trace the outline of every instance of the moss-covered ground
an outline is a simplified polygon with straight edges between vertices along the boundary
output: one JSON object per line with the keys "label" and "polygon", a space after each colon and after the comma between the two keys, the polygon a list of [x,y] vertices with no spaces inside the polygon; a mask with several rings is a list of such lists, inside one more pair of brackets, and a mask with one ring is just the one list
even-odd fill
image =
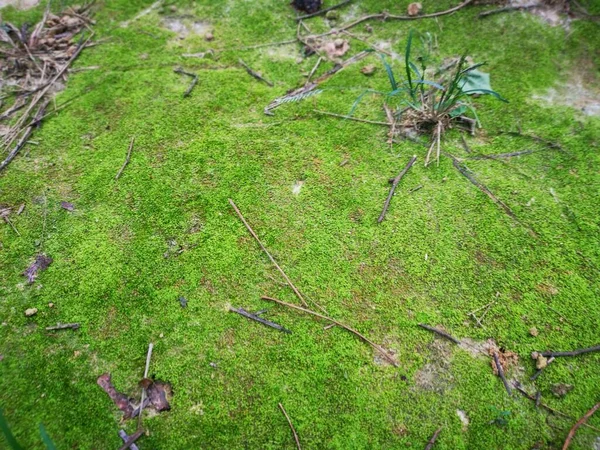
{"label": "moss-covered ground", "polygon": [[[44,448],[37,427],[42,422],[59,448],[104,449],[121,446],[117,429],[135,430],[136,423],[119,424],[121,414],[95,382],[100,373],[110,372],[117,389],[137,396],[148,344],[155,343],[150,375],[173,384],[172,410],[143,420],[148,433],[139,442],[141,449],[294,449],[293,437],[277,403],[284,404],[306,449],[421,449],[436,429],[442,427],[435,449],[559,449],[574,421],[600,399],[600,354],[591,354],[554,361],[534,384],[527,381],[536,369],[529,356],[533,350],[565,350],[598,344],[600,320],[599,266],[600,121],[565,106],[546,104],[533,98],[577,73],[598,84],[600,28],[592,21],[574,21],[567,32],[526,13],[499,14],[480,21],[477,6],[436,20],[372,22],[374,42],[390,42],[393,51],[401,54],[410,29],[435,36],[434,61],[467,52],[477,61],[487,61],[493,88],[510,100],[509,105],[484,97],[474,100],[484,129],[466,140],[473,151],[492,154],[538,148],[539,152],[506,161],[472,160],[467,163],[480,180],[512,208],[522,224],[515,222],[456,171],[448,157],[425,169],[422,164],[427,146],[408,141],[389,147],[385,128],[316,115],[313,108],[346,114],[362,89],[386,87],[387,79],[376,54],[336,75],[325,84],[326,91],[304,102],[281,106],[272,118],[263,114],[264,105],[302,82],[316,57],[297,62],[301,47],[293,45],[239,51],[242,46],[293,39],[297,25],[287,0],[177,2],[177,13],[161,8],[123,27],[119,25],[150,5],[150,0],[113,0],[96,3],[96,34],[102,44],[85,50],[73,67],[100,67],[73,73],[56,102],[74,101],[35,132],[32,144],[0,176],[0,202],[9,206],[27,205],[20,216],[10,216],[20,236],[7,225],[0,228],[0,404],[15,435],[25,448]],[[373,349],[340,328],[324,330],[325,322],[259,299],[263,294],[298,303],[229,206],[228,197],[234,200],[298,288],[336,317],[396,353],[400,368],[378,364]],[[512,370],[530,392],[540,391],[544,402],[571,417],[552,416],[519,395],[508,397],[488,358],[476,357],[416,326],[421,322],[442,327],[458,338],[489,339],[518,354],[523,372]],[[211,43],[196,35],[182,40],[160,25],[163,18],[184,11],[209,23],[215,38]],[[341,10],[340,22],[381,10],[404,14],[409,0],[366,0]],[[415,153],[420,160],[402,180],[383,224],[375,223],[393,177]],[[228,312],[229,305],[255,310],[269,308],[266,317],[292,330],[288,336]],[[55,260],[33,285],[26,285],[22,272],[42,250]],[[551,151],[527,139],[498,133],[516,128],[560,143],[566,152]],[[600,432],[582,426],[572,444],[573,449],[596,448]],[[365,99],[355,116],[384,121],[380,98]],[[3,9],[3,20],[36,22],[44,8],[25,12]],[[452,130],[441,142],[445,151],[465,157],[459,134]],[[199,74],[199,82],[189,98],[181,97],[191,80],[172,71],[177,65]],[[237,63],[239,56],[276,85],[272,88],[253,79]],[[480,329],[466,314],[495,300]],[[80,322],[80,330],[49,333],[44,328],[59,322]],[[116,182],[131,136],[137,137],[131,161]],[[550,388],[558,382],[575,386],[563,399],[553,395]],[[180,56],[212,49],[231,49],[203,59]],[[425,1],[428,12],[451,6],[451,1]],[[323,17],[306,21],[315,31],[328,29]],[[370,62],[380,69],[367,79],[359,69]],[[74,213],[60,208],[61,200],[75,204]],[[349,55],[368,46],[354,40]],[[23,311],[35,307],[40,312],[28,319]],[[291,191],[297,181],[304,181],[299,195]],[[470,424],[463,424],[456,410],[466,413]],[[600,414],[588,422],[600,429]],[[180,307],[179,296],[188,298],[188,308]],[[592,14],[600,9],[588,1]]]}

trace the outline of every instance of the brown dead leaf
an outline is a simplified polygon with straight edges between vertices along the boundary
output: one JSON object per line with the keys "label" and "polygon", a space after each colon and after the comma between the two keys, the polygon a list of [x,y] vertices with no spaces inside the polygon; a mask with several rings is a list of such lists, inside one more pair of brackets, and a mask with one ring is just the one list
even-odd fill
{"label": "brown dead leaf", "polygon": [[[518,356],[516,353],[506,350],[502,351],[491,348],[488,351],[493,358],[494,353],[498,354],[498,358],[504,372],[506,373],[509,367],[518,365]],[[498,370],[496,366],[495,362],[492,358],[491,363],[494,374],[498,376]]]}
{"label": "brown dead leaf", "polygon": [[150,401],[155,410],[159,412],[163,411],[170,410],[170,405],[168,400],[172,395],[172,390],[170,384],[160,381],[155,381],[146,388],[146,392]]}
{"label": "brown dead leaf", "polygon": [[333,41],[329,41],[323,44],[320,49],[326,53],[328,59],[333,60],[342,56],[346,54],[350,47],[348,41],[343,39],[338,38]]}
{"label": "brown dead leaf", "polygon": [[30,284],[34,282],[37,275],[38,271],[42,271],[46,269],[53,261],[53,259],[43,254],[38,254],[35,260],[22,274],[28,278],[28,283]]}

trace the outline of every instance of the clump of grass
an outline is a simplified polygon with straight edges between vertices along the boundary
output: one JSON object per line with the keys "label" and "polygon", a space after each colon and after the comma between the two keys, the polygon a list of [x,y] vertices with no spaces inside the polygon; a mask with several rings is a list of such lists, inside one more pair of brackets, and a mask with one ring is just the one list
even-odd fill
{"label": "clump of grass", "polygon": [[416,60],[420,67],[413,61],[411,53],[413,37],[412,31],[408,38],[405,53],[405,63],[406,79],[403,83],[398,82],[392,68],[383,55],[380,55],[387,74],[391,90],[386,92],[368,90],[355,101],[352,111],[356,108],[363,95],[369,92],[385,95],[386,109],[390,108],[388,102],[395,100],[396,107],[392,108],[394,122],[392,130],[404,130],[411,129],[420,134],[427,134],[431,136],[431,143],[424,163],[428,166],[435,149],[435,157],[439,164],[441,138],[445,131],[455,126],[463,128],[466,124],[472,132],[476,124],[480,126],[478,117],[470,98],[474,94],[489,94],[502,101],[507,102],[501,95],[490,89],[486,80],[481,82],[481,73],[476,70],[486,63],[468,65],[466,54],[458,59],[454,72],[449,77],[442,75],[438,81],[426,80],[427,66],[427,58],[421,57]]}

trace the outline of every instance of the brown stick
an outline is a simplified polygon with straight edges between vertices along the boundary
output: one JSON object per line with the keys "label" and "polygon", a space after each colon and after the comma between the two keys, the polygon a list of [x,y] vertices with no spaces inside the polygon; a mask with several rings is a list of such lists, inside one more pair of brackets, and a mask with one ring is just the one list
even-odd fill
{"label": "brown stick", "polygon": [[504,374],[502,366],[500,363],[499,358],[497,352],[493,352],[493,356],[497,371],[498,371],[498,375],[501,379],[510,397],[512,395],[512,391]]}
{"label": "brown stick", "polygon": [[279,407],[287,420],[294,437],[298,450],[301,450],[301,447],[298,436],[294,427],[285,409],[281,403],[279,403]]}
{"label": "brown stick", "polygon": [[253,314],[247,311],[242,308],[236,308],[230,307],[229,310],[231,312],[235,312],[247,318],[258,322],[269,327],[279,330],[285,333],[291,334],[291,331],[278,324],[265,319],[261,318],[258,313]]}
{"label": "brown stick", "polygon": [[[121,429],[118,433],[121,438],[123,441],[124,442],[128,442],[126,441],[130,438],[129,437],[125,431]],[[133,443],[131,444],[130,445],[130,449],[133,450],[139,450],[139,448]]]}
{"label": "brown stick", "polygon": [[176,72],[176,73],[186,75],[192,78],[192,80],[189,86],[183,95],[184,98],[189,96],[194,88],[198,82],[199,77],[198,76],[198,75],[193,73],[187,72],[180,68],[177,68],[173,70]]}
{"label": "brown stick", "polygon": [[545,357],[564,357],[577,356],[581,354],[600,351],[600,345],[591,347],[573,350],[574,351],[558,352],[553,352],[549,351],[540,353]]}
{"label": "brown stick", "polygon": [[422,323],[418,324],[418,326],[425,329],[433,332],[453,342],[458,345],[460,345],[461,341],[442,330],[438,329]]}
{"label": "brown stick", "polygon": [[411,159],[400,173],[394,178],[387,198],[385,202],[381,213],[378,219],[378,223],[380,223],[384,220],[392,198],[394,194],[396,188],[400,181],[403,177],[414,164],[418,156],[414,155]]}
{"label": "brown stick", "polygon": [[245,219],[241,212],[236,205],[232,199],[228,199],[230,204],[242,222],[263,251],[267,255],[270,260],[280,273],[294,292],[304,306],[308,307],[308,305],[299,291],[296,287],[266,248],[260,240],[257,235]]}
{"label": "brown stick", "polygon": [[128,164],[130,160],[131,155],[135,139],[136,138],[132,136],[125,161],[117,174],[114,180],[118,180],[125,168]]}
{"label": "brown stick", "polygon": [[247,73],[257,80],[266,83],[268,86],[273,87],[273,83],[265,79],[262,75],[255,71],[251,68],[240,58],[241,59],[238,59],[239,64],[245,69]]}
{"label": "brown stick", "polygon": [[505,12],[516,10],[525,10],[534,8],[540,6],[539,2],[538,4],[525,5],[519,6],[509,6],[496,9],[482,12],[479,15],[480,18],[486,17],[492,15],[500,13]]}
{"label": "brown stick", "polygon": [[569,446],[578,428],[582,425],[587,422],[587,421],[600,407],[600,403],[597,403],[580,419],[573,426],[569,432],[562,448],[562,450],[566,450]]}
{"label": "brown stick", "polygon": [[120,450],[125,450],[129,449],[131,445],[135,443],[144,433],[144,430],[140,429],[130,436],[128,438],[125,442],[119,449]]}
{"label": "brown stick", "polygon": [[398,362],[380,346],[367,338],[359,332],[348,326],[329,317],[320,314],[314,311],[270,297],[262,296],[261,299],[275,302],[287,307],[301,311],[329,321],[354,334],[382,354],[390,363],[396,367],[399,367]]}
{"label": "brown stick", "polygon": [[298,21],[306,19],[325,14],[330,11],[333,10],[337,9],[351,2],[353,0],[345,0],[340,3],[313,13],[300,16],[296,17],[296,21]]}
{"label": "brown stick", "polygon": [[431,450],[433,447],[436,441],[438,436],[442,429],[442,427],[439,427],[434,433],[431,438],[428,442],[424,450]]}

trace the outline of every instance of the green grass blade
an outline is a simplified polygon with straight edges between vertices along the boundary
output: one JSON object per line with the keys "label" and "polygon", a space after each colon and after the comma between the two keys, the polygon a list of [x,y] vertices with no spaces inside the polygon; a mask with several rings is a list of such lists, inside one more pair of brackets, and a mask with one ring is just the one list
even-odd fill
{"label": "green grass blade", "polygon": [[397,82],[393,73],[392,67],[390,65],[382,54],[379,54],[385,68],[391,87],[392,90],[397,90],[398,88]]}
{"label": "green grass blade", "polygon": [[411,93],[411,96],[414,97],[411,71],[410,64],[410,57],[412,42],[413,35],[413,31],[411,30],[408,37],[407,44],[405,52],[405,62],[407,78]]}
{"label": "green grass blade", "polygon": [[492,90],[481,89],[477,89],[475,90],[471,90],[463,91],[464,94],[488,94],[493,96],[499,100],[500,100],[506,103],[509,103],[509,101],[503,97],[498,93]]}
{"label": "green grass blade", "polygon": [[40,433],[43,441],[45,445],[48,450],[57,450],[55,445],[46,431],[45,428],[42,423],[40,423],[39,428]]}
{"label": "green grass blade", "polygon": [[9,445],[12,450],[23,450],[12,433],[6,420],[1,409],[0,410],[0,428],[5,437],[5,438]]}

